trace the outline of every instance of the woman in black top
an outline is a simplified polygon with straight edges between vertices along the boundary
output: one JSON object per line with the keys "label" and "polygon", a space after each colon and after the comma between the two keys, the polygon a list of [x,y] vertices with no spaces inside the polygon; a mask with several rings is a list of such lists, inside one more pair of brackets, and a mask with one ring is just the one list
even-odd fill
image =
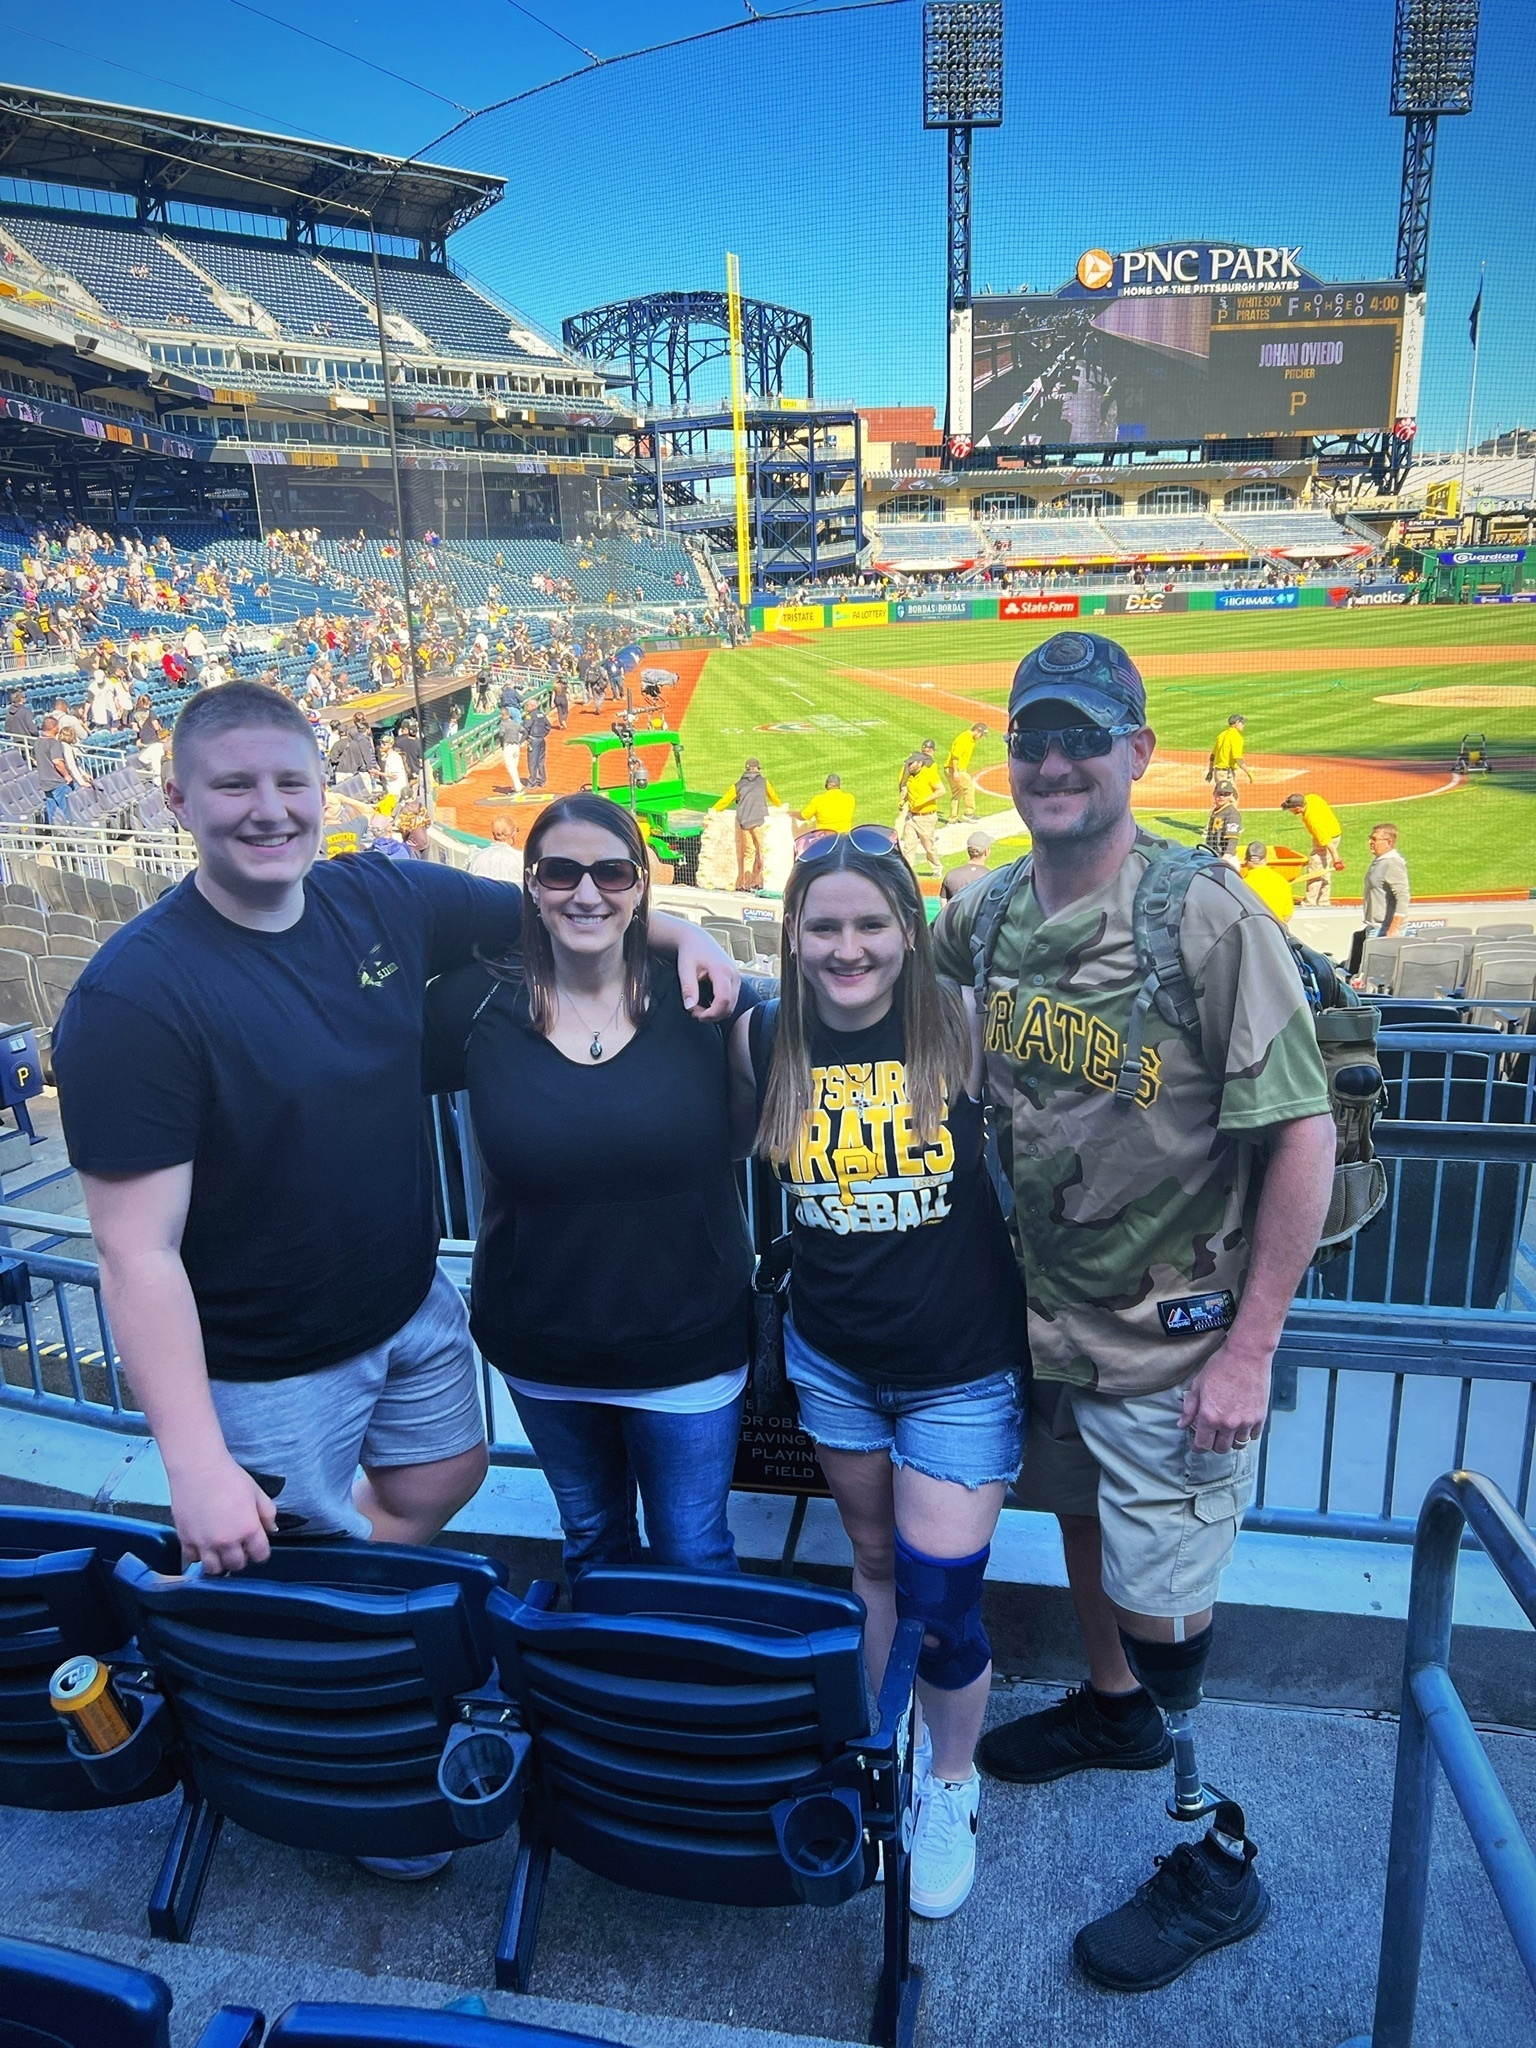
{"label": "woman in black top", "polygon": [[648,879],[644,845],[632,816],[604,797],[581,793],[551,803],[531,829],[525,851],[526,918],[521,961],[463,968],[435,985],[430,1005],[433,1089],[467,1087],[486,1191],[472,1279],[471,1329],[483,1353],[503,1374],[561,1511],[567,1573],[638,1561],[637,1484],[654,1563],[716,1572],[738,1568],[725,1511],[745,1383],[752,1256],[732,1163],[725,1028],[696,1023],[683,1008],[673,964],[647,956]]}
{"label": "woman in black top", "polygon": [[854,1551],[854,1585],[868,1607],[867,1654],[878,1687],[898,1618],[916,1616],[926,1625],[918,1686],[930,1741],[919,1743],[919,1820],[913,1846],[912,1907],[929,1918],[954,1913],[972,1887],[979,1783],[972,1762],[990,1688],[990,1649],[980,1615],[982,1577],[1003,1496],[1022,1459],[1021,1375],[1026,1358],[1022,1296],[1006,1227],[983,1162],[980,1034],[971,1003],[936,977],[919,887],[888,826],[803,839],[785,894],[781,1000],[739,1021],[731,1049],[738,1118],[757,1119],[756,1151],[771,1162],[792,1198],[791,1314],[785,1326],[786,1366]]}

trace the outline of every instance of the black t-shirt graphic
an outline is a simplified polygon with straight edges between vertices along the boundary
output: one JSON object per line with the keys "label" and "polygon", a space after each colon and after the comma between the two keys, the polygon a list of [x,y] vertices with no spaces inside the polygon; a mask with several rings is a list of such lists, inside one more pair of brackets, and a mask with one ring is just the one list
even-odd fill
{"label": "black t-shirt graphic", "polygon": [[418,1308],[432,1284],[438,1233],[422,1084],[426,981],[469,960],[477,944],[499,951],[520,935],[521,892],[435,864],[356,858],[319,862],[306,878],[304,916],[284,933],[253,932],[219,915],[188,879],[106,943],[82,974],[61,1015],[53,1053],[69,1155],[80,1171],[136,1176],[190,1161],[195,1171],[181,1254],[198,1307],[211,1379],[271,1380],[336,1364],[390,1337]]}
{"label": "black t-shirt graphic", "polygon": [[[879,1024],[845,1034],[818,1024],[811,1040],[812,1104],[801,1139],[778,1175],[792,1197],[792,1311],[797,1331],[817,1350],[871,1383],[947,1387],[1024,1366],[1027,1356],[1023,1299],[1007,1229],[984,1166],[982,1107],[963,1092],[949,1104],[937,1138],[924,1145],[912,1132],[901,1020],[894,1008]],[[776,1008],[754,1018],[749,1040],[760,1098],[766,1085]]]}
{"label": "black t-shirt graphic", "polygon": [[479,965],[446,977],[430,991],[428,1084],[434,1091],[467,1088],[484,1173],[485,1199],[474,1264],[470,1324],[490,1362],[516,1377],[556,1385],[635,1390],[685,1385],[743,1365],[747,1357],[752,1254],[732,1161],[725,1029],[693,1020],[683,1008],[674,963],[652,958],[650,1009],[634,1036],[612,1059],[598,1064],[569,1059],[532,1027],[521,981],[501,982]]}

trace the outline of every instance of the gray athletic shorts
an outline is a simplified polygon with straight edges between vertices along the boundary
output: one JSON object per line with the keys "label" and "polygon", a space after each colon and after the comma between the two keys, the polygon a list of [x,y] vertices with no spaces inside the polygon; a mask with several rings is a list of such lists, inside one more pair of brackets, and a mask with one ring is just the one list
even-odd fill
{"label": "gray athletic shorts", "polygon": [[302,1515],[305,1535],[343,1534],[367,1538],[371,1526],[353,1504],[352,1492],[359,1464],[370,1470],[445,1461],[485,1441],[485,1423],[467,1313],[458,1290],[439,1268],[423,1304],[394,1336],[362,1354],[321,1370],[263,1382],[212,1381],[211,1391],[228,1449],[238,1462],[257,1474],[284,1481],[276,1502],[283,1515]]}

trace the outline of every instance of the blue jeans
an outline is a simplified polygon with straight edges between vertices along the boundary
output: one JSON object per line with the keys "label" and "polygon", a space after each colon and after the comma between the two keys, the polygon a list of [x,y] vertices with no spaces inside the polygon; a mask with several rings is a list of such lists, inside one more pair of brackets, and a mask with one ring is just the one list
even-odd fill
{"label": "blue jeans", "polygon": [[1022,1460],[1025,1418],[1017,1373],[999,1372],[953,1386],[929,1389],[872,1384],[808,1345],[789,1318],[784,1328],[787,1377],[796,1387],[801,1425],[817,1444],[830,1450],[857,1453],[887,1451],[894,1466],[907,1465],[931,1477],[975,1490],[990,1483],[1012,1481]]}
{"label": "blue jeans", "polygon": [[725,1510],[741,1421],[742,1398],[703,1414],[662,1413],[601,1403],[550,1400],[513,1395],[515,1406],[558,1505],[564,1536],[564,1561],[568,1582],[593,1565],[632,1565],[643,1561],[636,1514],[636,1492],[643,1501],[651,1564],[666,1568],[729,1573],[739,1569]]}

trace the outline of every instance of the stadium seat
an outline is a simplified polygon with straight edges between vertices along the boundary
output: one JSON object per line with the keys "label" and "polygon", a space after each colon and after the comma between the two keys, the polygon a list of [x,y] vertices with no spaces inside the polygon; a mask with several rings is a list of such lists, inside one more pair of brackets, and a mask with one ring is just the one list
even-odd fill
{"label": "stadium seat", "polygon": [[55,1811],[80,1810],[160,1795],[175,1787],[175,1770],[163,1767],[132,1790],[114,1794],[95,1784],[69,1750],[64,1725],[49,1704],[49,1681],[59,1665],[74,1655],[89,1654],[107,1662],[124,1654],[129,1634],[112,1599],[112,1567],[125,1555],[164,1571],[176,1570],[180,1553],[175,1536],[164,1528],[119,1517],[0,1506],[0,1805]]}
{"label": "stadium seat", "polygon": [[871,2040],[891,2048],[912,2041],[922,1980],[909,1961],[910,1713],[921,1630],[913,1621],[899,1625],[878,1704],[871,1710],[863,1654],[864,1604],[851,1595],[793,1581],[594,1567],[576,1580],[570,1613],[553,1612],[555,1587],[539,1581],[523,1599],[498,1590],[488,1607],[502,1684],[517,1701],[534,1742],[534,1769],[522,1823],[518,1865],[496,1965],[499,1984],[524,1991],[529,1987],[549,1864],[554,1851],[619,1884],[664,1897],[738,1906],[837,1905],[876,1881],[883,1855],[885,1947]]}
{"label": "stadium seat", "polygon": [[[171,1990],[158,1976],[94,1955],[0,1934],[0,2048],[171,2048],[169,2019],[173,2004]],[[195,2048],[257,2048],[262,2032],[262,2016],[251,2009],[226,2007],[203,2029]]]}
{"label": "stadium seat", "polygon": [[0,922],[14,929],[25,929],[41,933],[49,929],[48,917],[45,913],[23,903],[6,902]]}
{"label": "stadium seat", "polygon": [[0,920],[0,949],[29,954],[35,958],[44,957],[49,951],[47,929],[14,923],[8,916]]}
{"label": "stadium seat", "polygon": [[738,964],[752,965],[758,955],[751,928],[742,921],[705,916],[701,921],[702,928],[724,948]]}
{"label": "stadium seat", "polygon": [[36,978],[34,961],[31,955],[11,949],[0,949],[0,1021],[10,1025],[31,1024],[38,1030],[40,1043],[46,1043],[49,1033],[40,987]]}
{"label": "stadium seat", "polygon": [[173,1708],[181,1739],[180,1758],[198,1807],[171,1845],[149,1910],[153,1933],[187,1940],[224,1816],[270,1840],[298,1848],[356,1856],[415,1856],[462,1847],[503,1834],[517,1817],[527,1738],[510,1730],[510,1707],[496,1689],[485,1602],[503,1576],[489,1561],[462,1553],[342,1541],[278,1545],[268,1560],[232,1578],[166,1575],[129,1556],[118,1565],[116,1584],[153,1678]]}
{"label": "stadium seat", "polygon": [[89,959],[85,952],[75,953],[49,952],[36,960],[35,970],[44,1009],[44,1021],[50,1030],[56,1025],[65,1001]]}
{"label": "stadium seat", "polygon": [[539,2025],[452,2012],[434,2012],[396,2007],[302,2002],[287,2009],[266,2034],[266,2048],[610,2048],[595,2037],[551,2030]]}
{"label": "stadium seat", "polygon": [[[79,938],[94,941],[97,935],[94,920],[73,912],[57,912],[47,915],[45,928],[51,940],[65,940]],[[3,923],[14,926],[16,919],[8,914]],[[72,950],[66,942],[59,951]]]}
{"label": "stadium seat", "polygon": [[1477,939],[1480,943],[1488,940],[1536,936],[1536,927],[1529,923],[1509,922],[1500,922],[1478,926],[1476,933]]}
{"label": "stadium seat", "polygon": [[1463,980],[1469,947],[1457,940],[1445,941],[1405,940],[1400,947],[1393,976],[1392,994],[1405,997],[1439,997],[1459,989]]}

